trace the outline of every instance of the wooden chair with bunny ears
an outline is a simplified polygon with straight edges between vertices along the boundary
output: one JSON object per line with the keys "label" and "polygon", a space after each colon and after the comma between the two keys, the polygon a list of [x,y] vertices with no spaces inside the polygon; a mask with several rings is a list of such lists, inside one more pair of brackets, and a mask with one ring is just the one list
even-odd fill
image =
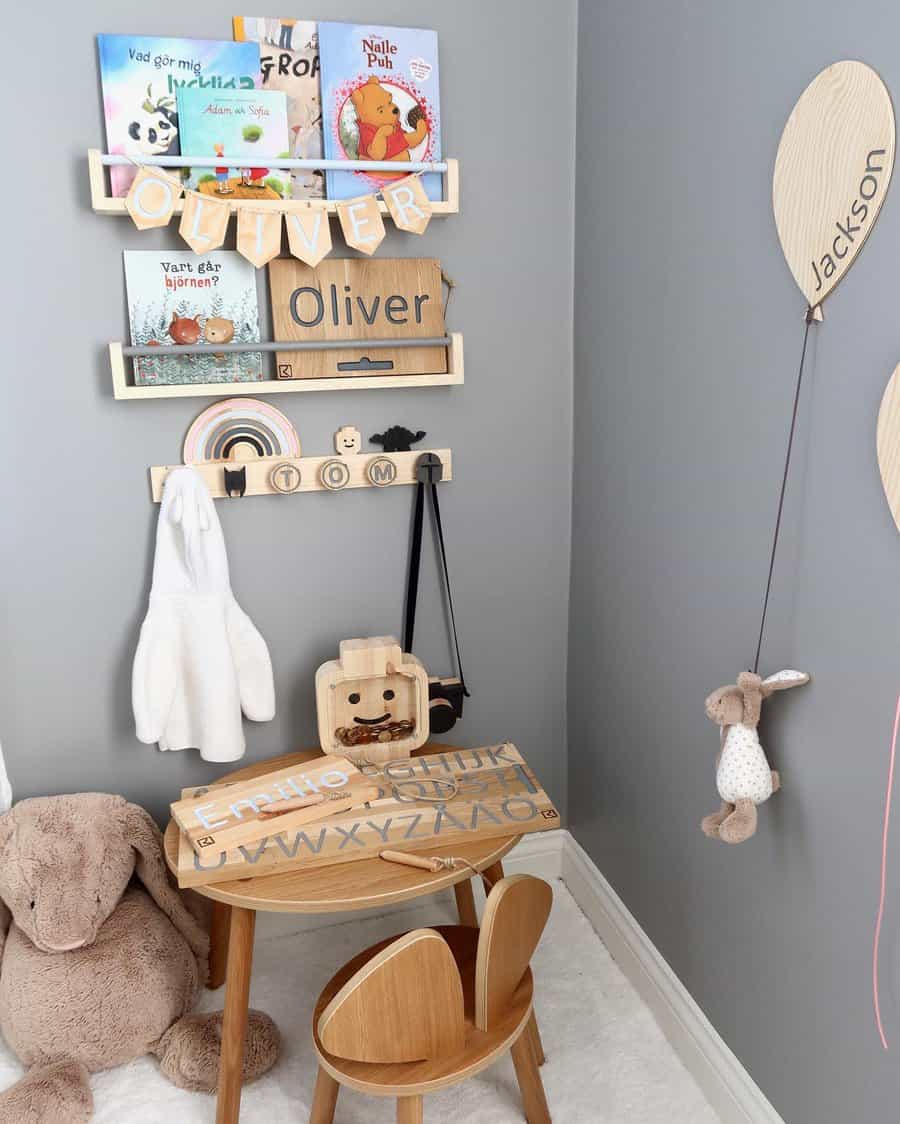
{"label": "wooden chair with bunny ears", "polygon": [[493,887],[486,902],[481,929],[459,926],[420,929],[376,945],[357,956],[332,978],[317,1001],[313,1018],[313,1037],[320,1065],[309,1124],[331,1124],[341,1084],[371,1095],[397,1098],[397,1124],[423,1124],[423,1096],[478,1074],[508,1050],[512,1055],[528,1124],[552,1124],[539,1071],[543,1056],[532,1008],[533,981],[529,963],[549,916],[553,894],[548,883],[524,874],[504,878]]}

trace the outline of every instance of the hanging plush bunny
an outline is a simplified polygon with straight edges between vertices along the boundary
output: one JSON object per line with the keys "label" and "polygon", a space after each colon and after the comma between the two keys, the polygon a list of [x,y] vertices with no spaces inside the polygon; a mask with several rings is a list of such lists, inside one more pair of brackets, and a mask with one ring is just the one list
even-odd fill
{"label": "hanging plush bunny", "polygon": [[809,683],[809,675],[794,670],[784,670],[763,680],[753,672],[741,672],[735,685],[722,686],[706,699],[706,715],[721,728],[721,748],[717,763],[717,786],[722,802],[720,811],[704,818],[700,827],[706,835],[730,843],[740,843],[752,837],[757,828],[757,806],[767,800],[781,785],[778,773],[771,770],[757,732],[763,700],[774,692]]}
{"label": "hanging plush bunny", "polygon": [[275,714],[272,668],[265,641],[238,605],[231,590],[223,535],[211,496],[201,476],[190,465],[173,470],[167,475],[158,522],[153,577],[147,616],[143,623],[133,669],[132,689],[137,738],[146,743],[158,742],[161,751],[197,747],[205,760],[228,763],[241,757],[245,749],[241,712],[254,721],[269,721]]}

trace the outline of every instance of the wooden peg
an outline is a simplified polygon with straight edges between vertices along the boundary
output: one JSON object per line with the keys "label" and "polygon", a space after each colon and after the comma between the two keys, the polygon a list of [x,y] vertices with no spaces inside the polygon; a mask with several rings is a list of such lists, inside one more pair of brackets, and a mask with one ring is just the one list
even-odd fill
{"label": "wooden peg", "polygon": [[317,794],[306,797],[300,797],[276,801],[261,808],[259,813],[260,819],[268,819],[277,817],[291,811],[312,807],[323,804],[327,797],[323,794]]}
{"label": "wooden peg", "polygon": [[379,857],[390,862],[435,873],[439,872],[445,867],[442,859],[434,857],[430,858],[422,856],[389,850],[384,850],[379,853]]}

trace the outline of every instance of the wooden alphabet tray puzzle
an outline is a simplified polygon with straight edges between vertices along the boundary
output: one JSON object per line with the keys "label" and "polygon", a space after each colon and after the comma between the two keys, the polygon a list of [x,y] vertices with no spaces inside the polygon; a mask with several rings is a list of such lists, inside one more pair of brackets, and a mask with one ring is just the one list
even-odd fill
{"label": "wooden alphabet tray puzzle", "polygon": [[[376,790],[367,804],[298,826],[273,820],[265,836],[221,851],[212,846],[196,849],[183,829],[180,836],[177,868],[179,885],[184,888],[288,870],[326,866],[376,857],[381,850],[417,851],[446,844],[449,856],[455,844],[486,838],[523,834],[558,828],[559,814],[514,744],[506,743],[494,746],[457,750],[359,769],[362,778]],[[238,795],[250,814],[276,798],[266,793],[267,776],[252,781],[253,797],[243,792],[247,784],[188,789],[174,808],[215,803],[203,815],[238,803]],[[316,768],[332,768],[336,758],[326,757],[293,769],[293,773],[310,775]]]}

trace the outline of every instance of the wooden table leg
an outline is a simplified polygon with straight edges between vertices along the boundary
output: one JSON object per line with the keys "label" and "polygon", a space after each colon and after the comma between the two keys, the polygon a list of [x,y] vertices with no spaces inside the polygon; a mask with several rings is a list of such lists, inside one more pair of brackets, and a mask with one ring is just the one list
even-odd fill
{"label": "wooden table leg", "polygon": [[541,1079],[528,1034],[527,1029],[519,1037],[510,1049],[522,1098],[524,1111],[528,1124],[552,1124]]}
{"label": "wooden table leg", "polygon": [[423,1098],[419,1096],[398,1098],[397,1103],[397,1124],[423,1124],[424,1118]]}
{"label": "wooden table leg", "polygon": [[216,1124],[237,1124],[239,1118],[244,1054],[249,1002],[249,993],[256,914],[253,910],[231,906],[225,1001],[219,1072]]}
{"label": "wooden table leg", "polygon": [[212,918],[210,936],[209,975],[207,986],[210,990],[214,990],[222,986],[225,981],[229,939],[229,932],[231,917],[231,906],[218,902],[213,902]]}
{"label": "wooden table leg", "polygon": [[460,925],[477,928],[479,923],[474,898],[473,888],[471,878],[454,884],[454,890]]}
{"label": "wooden table leg", "polygon": [[334,1113],[340,1088],[339,1084],[320,1064],[318,1071],[310,1117],[309,1124],[333,1124]]}
{"label": "wooden table leg", "polygon": [[482,872],[483,880],[486,894],[489,893],[491,888],[499,881],[503,879],[504,873],[502,863],[499,861],[487,867]]}
{"label": "wooden table leg", "polygon": [[538,1066],[544,1066],[546,1059],[534,1011],[533,1011],[525,1032],[528,1037]]}

